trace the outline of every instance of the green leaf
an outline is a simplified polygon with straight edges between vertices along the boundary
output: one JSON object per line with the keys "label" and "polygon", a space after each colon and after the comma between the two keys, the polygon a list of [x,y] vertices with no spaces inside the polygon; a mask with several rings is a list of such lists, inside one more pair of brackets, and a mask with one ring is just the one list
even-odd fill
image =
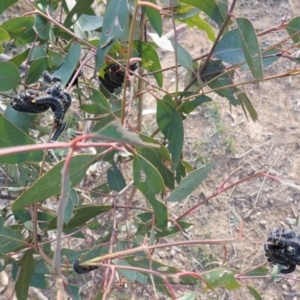
{"label": "green leaf", "polygon": [[82,299],[80,295],[79,287],[78,285],[68,284],[66,286],[70,295],[72,298],[72,300],[80,300]]}
{"label": "green leaf", "polygon": [[151,147],[158,147],[158,145],[149,143],[143,142],[137,134],[125,131],[122,126],[119,120],[115,120],[107,125],[99,131],[97,133],[100,137],[105,139],[106,140],[114,142],[124,143],[128,143],[132,145]]}
{"label": "green leaf", "polygon": [[[64,230],[67,229],[78,227],[80,227],[87,222],[93,218],[105,212],[109,211],[112,207],[110,206],[87,205],[85,205],[78,208],[74,209],[73,214],[73,216],[66,226],[65,224],[64,226]],[[48,230],[52,230],[56,228],[57,222],[57,217],[54,217],[49,223],[47,229]]]}
{"label": "green leaf", "polygon": [[[134,41],[133,45],[134,45],[135,50],[139,51],[139,55],[142,60],[142,66],[150,72],[161,70],[161,67],[160,60],[154,48],[150,43],[146,43],[141,41]],[[153,75],[159,87],[162,87],[163,83],[163,76],[161,72],[157,73]]]}
{"label": "green leaf", "polygon": [[207,165],[190,173],[187,177],[185,177],[170,195],[170,196],[166,198],[166,201],[173,202],[177,202],[182,200],[185,198],[195,190],[202,182],[208,175],[211,170],[214,166],[214,163],[211,163]]}
{"label": "green leaf", "polygon": [[33,254],[32,250],[30,250],[25,252],[18,265],[20,266],[17,279],[15,285],[15,290],[17,297],[18,300],[26,300],[28,299],[28,295],[29,287],[34,270],[34,265]]}
{"label": "green leaf", "polygon": [[[10,40],[10,36],[9,35],[6,31],[1,28],[0,29],[0,42],[5,42]],[[2,45],[2,43],[0,43],[0,53],[3,53],[5,50]]]}
{"label": "green leaf", "polygon": [[184,102],[183,104],[178,107],[178,112],[180,112],[186,115],[190,114],[194,109],[206,102],[212,101],[212,99],[205,95],[201,95],[194,98]]}
{"label": "green leaf", "polygon": [[42,57],[33,61],[30,66],[27,76],[25,81],[27,85],[37,82],[42,75],[43,71],[47,70],[48,68],[48,58],[46,57]]}
{"label": "green leaf", "polygon": [[155,166],[161,175],[164,181],[164,183],[169,189],[173,190],[174,188],[174,172],[172,172],[168,166],[168,165],[172,165],[172,160],[168,151],[163,145],[161,145],[156,141],[148,136],[140,135],[140,138],[144,141],[150,143],[154,143],[160,146],[160,148],[137,147],[136,148],[137,152],[154,166]]}
{"label": "green leaf", "polygon": [[[26,205],[32,204],[37,202],[42,201],[52,196],[60,194],[61,188],[61,172],[63,167],[65,163],[65,159],[57,164],[51,169],[36,181],[16,199],[12,206],[13,210],[21,208]],[[76,186],[81,181],[90,165],[94,163],[98,155],[77,155],[72,158],[70,165],[69,172],[69,176],[71,183],[71,187]]]}
{"label": "green leaf", "polygon": [[249,277],[254,276],[264,276],[268,274],[269,271],[270,270],[265,267],[259,267],[253,270],[248,271],[250,272],[245,272],[244,275]]}
{"label": "green leaf", "polygon": [[52,27],[52,23],[43,17],[37,14],[35,20],[34,28],[36,31],[39,37],[43,40],[48,40],[49,38],[49,34]]}
{"label": "green leaf", "polygon": [[35,287],[41,289],[46,289],[48,287],[47,284],[46,278],[44,274],[40,274],[34,273],[32,276],[30,283],[30,286]]}
{"label": "green leaf", "polygon": [[35,19],[34,17],[16,17],[2,23],[0,26],[3,29],[10,35],[11,39],[15,39],[20,37],[20,36],[28,31],[33,28],[34,23]]}
{"label": "green leaf", "polygon": [[181,117],[177,110],[173,106],[167,102],[160,99],[157,103],[157,111],[156,115],[157,123],[159,128],[162,132],[169,142],[168,149],[170,152],[172,157],[173,163],[172,169],[175,170],[179,162],[181,155],[183,146],[184,134],[183,125]]}
{"label": "green leaf", "polygon": [[246,61],[246,60],[242,46],[241,38],[239,32],[239,30],[240,29],[236,28],[228,32],[221,38],[216,47],[213,53],[213,58],[216,58],[221,60],[230,64],[238,64]]}
{"label": "green leaf", "polygon": [[84,31],[90,31],[95,30],[103,26],[103,17],[101,16],[97,16],[82,14],[84,15],[81,15],[78,21],[79,21],[81,29]]}
{"label": "green leaf", "polygon": [[128,5],[127,1],[121,0],[111,0],[106,7],[103,23],[102,29],[102,33],[100,39],[97,49],[96,60],[96,70],[98,70],[103,66],[104,62],[104,58],[115,42],[122,36],[125,31],[128,24],[129,18],[129,14]]}
{"label": "green leaf", "polygon": [[30,50],[29,48],[24,51],[16,55],[9,60],[11,62],[17,67],[18,67],[27,59],[31,49]]}
{"label": "green leaf", "polygon": [[261,51],[259,45],[255,30],[252,23],[246,18],[237,18],[236,20],[239,33],[246,61],[251,71],[251,72],[255,79],[263,79],[263,71]]}
{"label": "green leaf", "polygon": [[2,13],[10,6],[18,2],[18,0],[1,0],[0,3],[0,14],[4,14]]}
{"label": "green leaf", "polygon": [[[35,115],[27,113],[20,112],[15,110],[10,106],[7,106],[6,110],[4,112],[4,116],[7,120],[11,122],[21,130],[22,132],[27,134],[32,121],[35,117]],[[1,120],[0,122],[1,124]]]}
{"label": "green leaf", "polygon": [[248,290],[255,300],[263,300],[263,299],[259,293],[256,289],[249,285],[246,285],[248,289]]}
{"label": "green leaf", "polygon": [[232,85],[233,83],[231,76],[233,76],[233,72],[229,72],[229,73],[224,74],[219,77],[208,84],[211,89],[216,89],[215,92],[219,95],[228,99],[232,105],[237,106],[239,103],[235,96],[235,90],[233,87],[229,87],[220,89],[221,87],[228,86]]}
{"label": "green leaf", "polygon": [[113,169],[108,169],[107,172],[107,181],[110,188],[115,191],[120,192],[124,187],[125,189],[126,184],[125,180],[122,174],[116,165],[115,162],[112,163]]}
{"label": "green leaf", "polygon": [[[142,274],[141,272],[129,270],[123,269],[119,269],[120,274],[130,281],[133,282],[137,282],[143,285],[147,284],[148,278],[148,276]],[[118,259],[118,265],[125,266],[130,266],[130,265],[126,260]]]}
{"label": "green leaf", "polygon": [[211,19],[215,21],[219,27],[221,27],[224,20],[224,16],[222,16],[220,9],[216,3],[215,4],[215,0],[213,1],[208,1],[190,0],[181,0],[181,2],[186,4],[191,5],[197,8],[198,8],[208,15]]}
{"label": "green leaf", "polygon": [[[24,145],[33,145],[36,143],[28,136],[16,126],[8,120],[2,115],[0,115],[0,133],[1,131],[0,140],[0,148],[17,146]],[[0,163],[13,164],[22,162],[27,161],[33,161],[40,162],[43,157],[43,151],[39,150],[37,151],[25,152],[21,153],[11,154],[4,156],[0,156]]]}
{"label": "green leaf", "polygon": [[241,287],[240,283],[237,281],[232,271],[224,268],[219,268],[221,269],[216,269],[209,271],[202,276],[206,279],[204,280],[209,284],[206,289],[221,287],[224,287],[229,290],[233,290]]}
{"label": "green leaf", "polygon": [[[154,238],[157,239],[167,237],[171,237],[176,234],[180,232],[182,228],[184,230],[189,228],[194,225],[193,224],[188,222],[178,221],[176,225],[168,227],[164,229],[162,229],[156,232]],[[142,220],[143,224],[140,225],[136,233],[138,235],[144,236],[146,235],[150,237],[151,233],[151,232],[145,223],[146,223],[152,220],[152,213],[144,213],[137,215],[137,217]]]}
{"label": "green leaf", "polygon": [[[143,9],[143,11],[146,15],[151,25],[156,32],[161,38],[162,35],[162,21],[161,17],[160,12],[155,9],[150,7],[144,6]],[[149,0],[149,2],[156,4],[157,4],[155,0]]]}
{"label": "green leaf", "polygon": [[62,65],[63,59],[63,54],[59,52],[54,51],[51,49],[47,49],[48,60],[48,64],[50,69],[57,68]]}
{"label": "green leaf", "polygon": [[58,69],[54,71],[52,75],[59,77],[61,79],[61,83],[63,87],[69,82],[69,80],[72,76],[75,70],[78,65],[78,62],[80,58],[81,52],[81,47],[79,43],[73,43],[66,56],[63,63]]}
{"label": "green leaf", "polygon": [[80,203],[79,202],[78,196],[75,190],[73,189],[71,189],[69,193],[69,197],[66,204],[64,211],[64,223],[67,224],[69,223],[72,217],[74,208],[76,206]]}
{"label": "green leaf", "polygon": [[285,27],[289,35],[294,43],[298,44],[300,40],[300,16],[293,18]]}
{"label": "green leaf", "polygon": [[15,230],[9,228],[4,226],[5,219],[2,217],[0,217],[0,255],[5,255],[5,254],[17,251],[25,247],[27,247],[28,246],[24,243],[22,234],[20,230],[19,229]]}
{"label": "green leaf", "polygon": [[78,1],[74,6],[70,12],[68,13],[63,25],[64,27],[69,28],[77,21],[82,14],[86,13],[89,8],[90,10],[91,5],[93,4],[94,0],[87,0],[83,1]]}
{"label": "green leaf", "polygon": [[105,11],[103,23],[102,32],[100,39],[99,46],[102,48],[109,44],[112,40],[116,41],[122,35],[126,28],[128,23],[129,17],[128,5],[127,1],[121,0],[111,0],[107,6]]}
{"label": "green leaf", "polygon": [[192,300],[196,299],[198,293],[197,292],[196,290],[195,292],[191,293],[186,293],[182,296],[179,298],[177,299],[180,300]]}
{"label": "green leaf", "polygon": [[190,28],[196,27],[200,30],[205,31],[209,40],[213,42],[215,41],[215,34],[211,26],[204,20],[198,15],[200,14],[196,14],[184,19],[183,19],[179,16],[177,19],[181,22],[187,24]]}
{"label": "green leaf", "polygon": [[243,110],[247,118],[247,113],[245,109],[246,108],[250,115],[252,120],[255,121],[258,119],[258,115],[250,100],[247,95],[243,92],[239,90],[238,90],[237,94],[238,100],[239,100]]}
{"label": "green leaf", "polygon": [[170,39],[173,49],[175,49],[177,45],[177,55],[178,55],[177,59],[179,64],[184,68],[192,70],[193,68],[193,61],[191,56],[187,50],[181,46],[178,42],[176,43],[174,39],[175,38],[170,38]]}
{"label": "green leaf", "polygon": [[[127,262],[130,266],[145,269],[145,272],[144,276],[148,277],[148,281],[151,282],[150,276],[147,272],[147,270],[151,270],[158,271],[161,273],[166,275],[171,274],[175,274],[182,273],[182,270],[167,265],[146,257],[136,256],[130,256],[123,259],[123,260]],[[182,285],[183,284],[194,284],[198,281],[197,280],[191,276],[182,276],[180,277]],[[154,278],[154,282],[159,286],[164,283],[163,279],[162,278],[157,276],[153,276]],[[174,283],[174,280],[172,278],[168,278],[171,283]],[[120,260],[117,260],[116,264],[118,264]]]}
{"label": "green leaf", "polygon": [[150,203],[154,211],[156,222],[157,227],[162,229],[166,227],[168,221],[167,210],[166,206],[162,203],[156,199],[156,196],[162,193],[165,189],[162,177],[155,167],[148,161],[140,155],[136,154],[133,160],[133,174],[134,182],[135,186],[139,189]]}
{"label": "green leaf", "polygon": [[0,62],[0,91],[7,91],[11,89],[15,88],[21,83],[21,79],[18,70],[14,64],[10,62]]}
{"label": "green leaf", "polygon": [[90,88],[89,91],[90,92],[88,100],[89,100],[93,102],[93,104],[91,104],[81,105],[80,108],[89,113],[94,114],[104,114],[112,112],[109,104],[106,98],[100,91],[93,88]]}

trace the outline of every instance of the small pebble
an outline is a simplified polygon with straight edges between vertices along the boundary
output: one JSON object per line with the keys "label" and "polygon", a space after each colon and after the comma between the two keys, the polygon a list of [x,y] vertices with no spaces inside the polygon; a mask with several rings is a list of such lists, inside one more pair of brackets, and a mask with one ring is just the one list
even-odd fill
{"label": "small pebble", "polygon": [[170,254],[171,258],[175,256],[176,254],[176,252],[173,248],[170,252]]}
{"label": "small pebble", "polygon": [[296,223],[296,219],[292,218],[288,218],[287,216],[286,221],[286,223],[290,225],[295,225]]}

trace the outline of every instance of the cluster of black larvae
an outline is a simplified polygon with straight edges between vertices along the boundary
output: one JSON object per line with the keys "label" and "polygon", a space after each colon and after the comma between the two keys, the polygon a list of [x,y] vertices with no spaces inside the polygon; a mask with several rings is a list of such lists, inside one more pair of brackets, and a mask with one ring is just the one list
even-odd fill
{"label": "cluster of black larvae", "polygon": [[[125,79],[125,70],[122,68],[117,64],[113,64],[108,66],[108,67],[104,69],[104,78],[103,78],[99,76],[99,79],[101,83],[110,93],[114,93],[114,90],[122,86],[123,83]],[[131,63],[129,67],[130,71],[135,71],[138,67],[137,61],[133,63]],[[126,67],[126,63],[122,63],[123,66]]]}
{"label": "cluster of black larvae", "polygon": [[296,230],[276,228],[269,233],[267,242],[272,242],[272,244],[264,244],[265,255],[268,257],[268,261],[274,264],[279,264],[289,268],[280,270],[280,273],[287,274],[292,273],[296,269],[296,265],[300,265],[300,236]]}
{"label": "cluster of black larvae", "polygon": [[80,274],[85,274],[92,271],[93,270],[98,269],[98,267],[96,266],[81,266],[79,265],[79,261],[77,258],[73,263],[73,269],[75,273]]}
{"label": "cluster of black larvae", "polygon": [[71,95],[68,93],[63,91],[60,82],[60,78],[53,76],[46,71],[43,74],[44,80],[49,83],[54,83],[51,87],[46,90],[46,95],[42,96],[38,96],[36,91],[32,90],[28,90],[21,92],[19,96],[15,97],[11,103],[12,108],[16,110],[21,112],[32,113],[39,113],[47,111],[50,107],[54,114],[54,124],[55,130],[51,138],[53,141],[57,140],[60,135],[66,127],[66,122],[63,121],[66,112],[69,108],[71,104],[72,100]]}

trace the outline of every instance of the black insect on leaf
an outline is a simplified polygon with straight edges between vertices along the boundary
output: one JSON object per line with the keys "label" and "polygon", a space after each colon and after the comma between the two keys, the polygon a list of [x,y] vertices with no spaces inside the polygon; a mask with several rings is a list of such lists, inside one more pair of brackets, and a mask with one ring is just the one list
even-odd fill
{"label": "black insect on leaf", "polygon": [[73,263],[73,269],[75,273],[80,274],[85,274],[90,272],[96,269],[98,269],[98,267],[96,266],[81,266],[79,265],[79,261],[77,258]]}
{"label": "black insect on leaf", "polygon": [[61,81],[59,77],[51,75],[48,71],[44,71],[43,74],[44,81],[50,83],[54,83],[51,87],[47,89],[45,95],[39,96],[37,91],[28,90],[21,92],[19,96],[15,96],[10,104],[14,110],[27,113],[39,113],[44,112],[50,108],[54,114],[54,126],[55,130],[53,134],[51,139],[55,141],[60,135],[66,127],[66,122],[63,121],[66,112],[70,106],[72,102],[71,95],[67,92],[63,91],[60,81]]}
{"label": "black insect on leaf", "polygon": [[278,264],[287,267],[286,269],[281,269],[279,273],[286,274],[292,273],[296,269],[296,265],[300,265],[300,238],[298,233],[296,230],[276,228],[269,233],[267,241],[273,243],[264,245],[265,254],[268,258],[268,262],[274,263],[274,265]]}
{"label": "black insect on leaf", "polygon": [[[123,83],[125,79],[125,70],[122,68],[117,64],[113,64],[111,65],[110,65],[104,69],[104,77],[98,76],[100,77],[98,77],[101,83],[110,93],[114,93],[114,90],[122,86]],[[137,62],[135,62],[130,64],[130,68],[129,66],[130,71],[135,71],[138,67],[138,66]],[[127,64],[123,63],[122,64],[125,69],[126,65]]]}
{"label": "black insect on leaf", "polygon": [[208,63],[204,70],[201,71],[200,77],[202,82],[210,81],[222,73],[226,70],[226,68],[222,62],[222,60],[213,60]]}

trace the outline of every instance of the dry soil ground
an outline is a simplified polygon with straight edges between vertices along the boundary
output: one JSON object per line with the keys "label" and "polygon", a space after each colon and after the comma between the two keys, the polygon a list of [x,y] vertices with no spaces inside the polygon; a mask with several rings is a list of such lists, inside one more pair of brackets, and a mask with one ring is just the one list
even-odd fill
{"label": "dry soil ground", "polygon": [[[231,183],[251,174],[262,170],[283,179],[298,183],[300,178],[299,159],[300,154],[299,147],[299,77],[275,79],[261,84],[259,89],[254,86],[247,86],[245,89],[258,113],[258,122],[247,121],[240,108],[230,110],[227,100],[216,97],[213,103],[199,109],[196,114],[186,121],[185,126],[187,148],[183,156],[194,163],[212,160],[216,161],[216,166],[202,188],[187,199],[185,203],[179,205],[180,210],[191,206],[213,193],[224,180],[237,168],[241,168],[232,178]],[[190,216],[190,220],[196,224],[190,232],[192,238],[206,238],[215,239],[236,236],[238,229],[227,204],[231,206],[243,220],[245,239],[265,240],[270,229],[279,226],[291,226],[295,228],[299,212],[299,190],[278,183],[269,179],[259,177],[246,182],[212,200]],[[296,1],[250,1],[238,1],[234,14],[238,17],[243,16],[249,18],[259,32],[269,29],[279,24],[283,18],[292,18],[300,15],[300,3]],[[235,243],[228,247],[227,265],[241,271],[257,266],[266,261],[262,245],[246,243]],[[297,280],[284,279],[277,283],[262,279],[249,282],[258,289],[264,299],[300,299],[300,274],[298,270],[289,276]],[[222,248],[211,245],[206,247],[197,247],[186,249],[172,260],[179,265],[190,266],[201,269],[201,265],[217,265],[222,262]],[[188,31],[181,35],[179,41],[196,56],[208,51],[209,47],[203,34],[196,31]],[[218,299],[251,299],[250,294],[244,289],[237,292],[218,291]],[[265,71],[265,76],[271,76],[288,70],[294,64],[280,60]],[[268,46],[282,40],[287,34],[283,31],[278,31],[260,39],[261,45]],[[241,72],[240,75],[243,80],[252,78],[247,73]],[[199,299],[208,299],[208,295],[199,295]],[[173,206],[174,214],[178,212],[178,206]],[[291,52],[297,55],[297,48]],[[166,65],[171,63],[167,60]]]}

